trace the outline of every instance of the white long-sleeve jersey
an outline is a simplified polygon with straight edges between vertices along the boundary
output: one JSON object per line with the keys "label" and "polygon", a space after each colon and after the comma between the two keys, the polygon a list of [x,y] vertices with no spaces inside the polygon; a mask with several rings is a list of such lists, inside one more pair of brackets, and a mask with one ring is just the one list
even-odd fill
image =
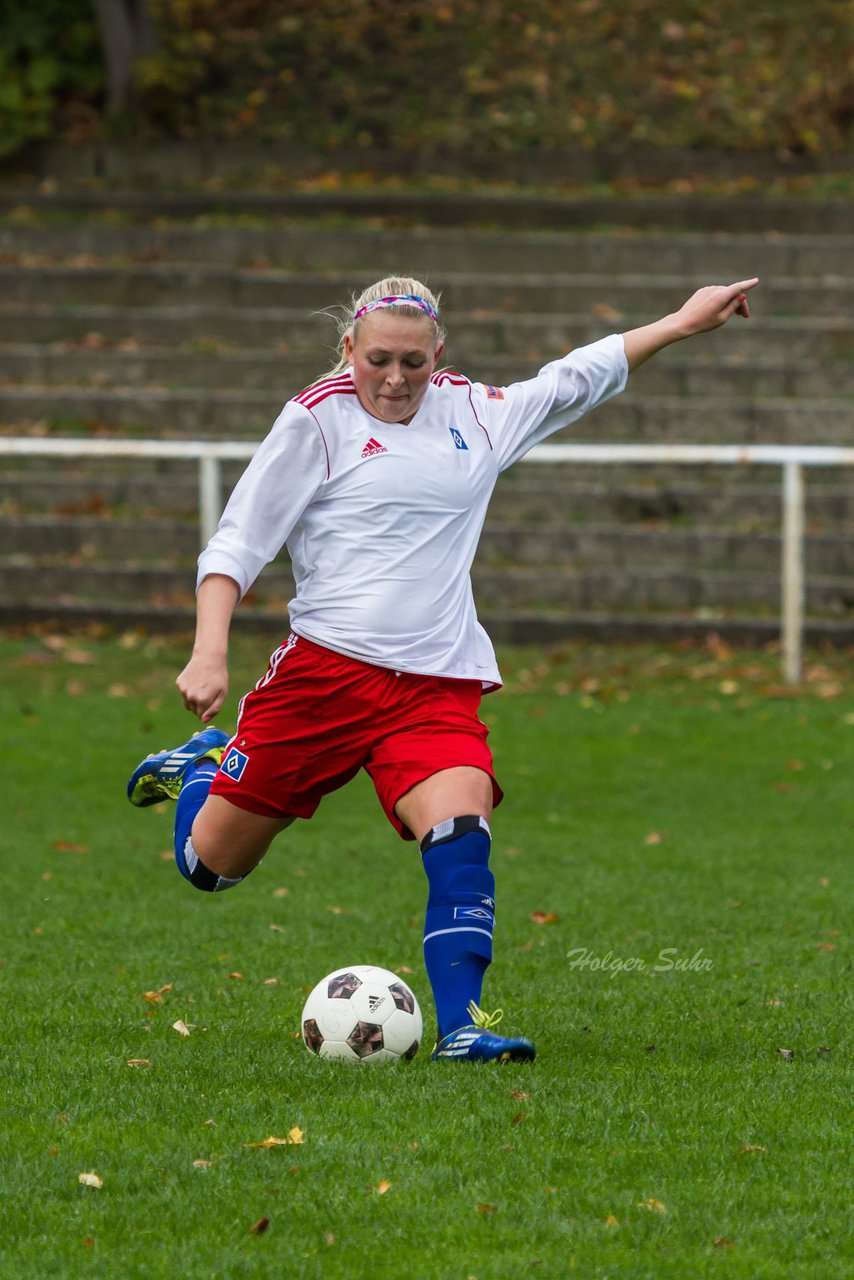
{"label": "white long-sleeve jersey", "polygon": [[198,581],[213,573],[231,576],[244,594],[267,563],[286,545],[291,559],[297,594],[288,604],[292,631],[347,656],[400,671],[481,680],[486,688],[501,683],[493,647],[476,614],[469,574],[497,476],[542,440],[625,388],[628,369],[622,337],[614,334],[544,366],[535,378],[500,388],[474,383],[452,371],[434,373],[417,413],[408,424],[387,423],[367,413],[361,405],[349,370],[318,382],[287,403],[233,491],[218,528],[199,559]]}

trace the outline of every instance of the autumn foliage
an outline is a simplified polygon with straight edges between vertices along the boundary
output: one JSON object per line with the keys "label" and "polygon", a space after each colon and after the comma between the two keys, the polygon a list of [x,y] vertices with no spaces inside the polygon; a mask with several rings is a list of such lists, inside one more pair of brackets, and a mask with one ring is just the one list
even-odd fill
{"label": "autumn foliage", "polygon": [[[820,155],[850,147],[854,92],[849,60],[848,7],[835,0],[778,0],[773,4],[746,5],[737,0],[550,0],[410,0],[149,0],[160,48],[137,66],[137,113],[124,127],[139,137],[259,138],[323,150],[350,148],[448,153],[475,147],[489,153],[539,149],[658,147],[720,148]],[[88,12],[88,0],[69,0],[70,8]],[[100,118],[83,115],[91,128],[101,127]]]}

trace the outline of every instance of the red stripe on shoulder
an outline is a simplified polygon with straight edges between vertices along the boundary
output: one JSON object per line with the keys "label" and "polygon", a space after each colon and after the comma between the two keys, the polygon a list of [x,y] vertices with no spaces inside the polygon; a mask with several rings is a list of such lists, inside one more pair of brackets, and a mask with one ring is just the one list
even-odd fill
{"label": "red stripe on shoulder", "polygon": [[356,388],[348,375],[342,380],[327,380],[314,384],[294,398],[296,402],[306,408],[311,409],[329,397],[337,395],[357,395]]}
{"label": "red stripe on shoulder", "polygon": [[313,396],[320,391],[349,384],[352,388],[352,379],[350,374],[329,374],[314,383],[310,383],[309,387],[305,387],[293,397],[294,401],[302,402],[306,397]]}
{"label": "red stripe on shoulder", "polygon": [[439,386],[449,383],[456,386],[472,386],[470,380],[463,375],[453,370],[443,370],[438,373],[432,375],[430,380],[434,385]]}

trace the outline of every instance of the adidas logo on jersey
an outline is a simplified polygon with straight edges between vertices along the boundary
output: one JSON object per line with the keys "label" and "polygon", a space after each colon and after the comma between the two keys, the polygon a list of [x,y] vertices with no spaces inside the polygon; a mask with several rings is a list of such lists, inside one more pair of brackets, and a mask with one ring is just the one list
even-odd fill
{"label": "adidas logo on jersey", "polygon": [[364,459],[388,452],[387,448],[371,437],[365,445],[361,453],[361,458]]}

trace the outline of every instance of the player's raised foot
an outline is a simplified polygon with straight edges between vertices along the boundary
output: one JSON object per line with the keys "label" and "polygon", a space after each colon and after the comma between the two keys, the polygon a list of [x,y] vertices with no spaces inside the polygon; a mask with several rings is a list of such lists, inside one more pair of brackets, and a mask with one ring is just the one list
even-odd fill
{"label": "player's raised foot", "polygon": [[528,1040],[521,1037],[514,1038],[495,1034],[494,1029],[503,1017],[502,1009],[488,1015],[472,1001],[466,1008],[473,1021],[441,1039],[433,1051],[431,1058],[478,1062],[532,1061],[535,1057],[535,1046]]}
{"label": "player's raised foot", "polygon": [[222,731],[212,726],[194,734],[188,742],[177,748],[149,755],[139,764],[131,776],[127,786],[128,799],[134,806],[145,807],[170,799],[176,800],[182,788],[188,769],[201,758],[208,758],[219,764],[229,737]]}

